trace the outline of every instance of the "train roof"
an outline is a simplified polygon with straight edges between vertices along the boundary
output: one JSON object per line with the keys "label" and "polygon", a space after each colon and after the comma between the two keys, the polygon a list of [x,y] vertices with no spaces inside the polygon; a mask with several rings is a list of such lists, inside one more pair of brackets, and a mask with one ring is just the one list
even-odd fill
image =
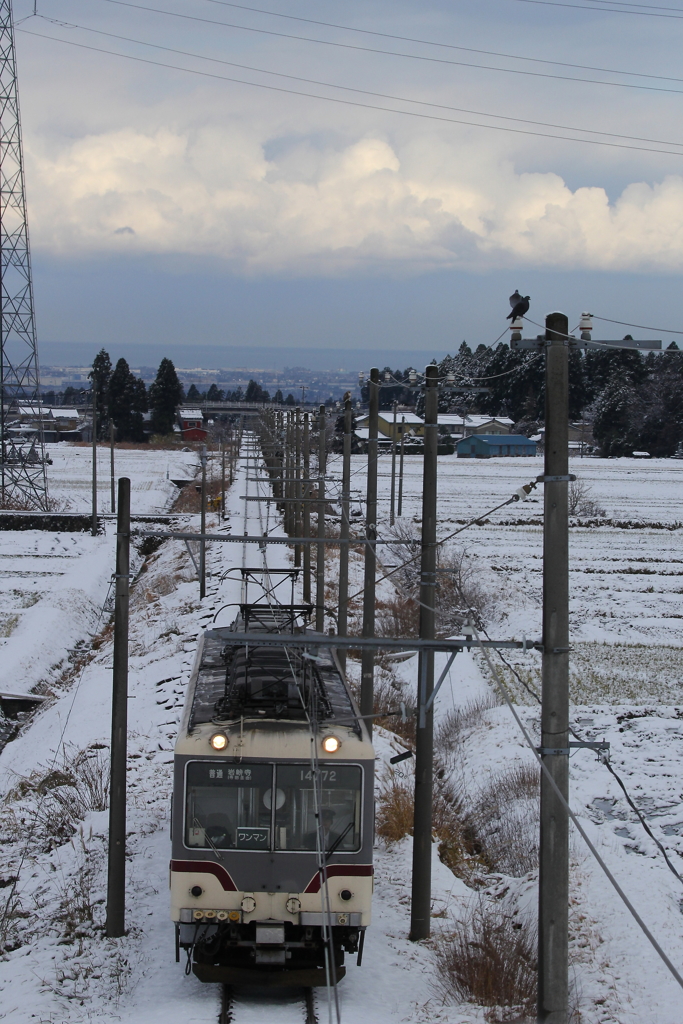
{"label": "train roof", "polygon": [[[298,625],[299,606],[242,605],[233,626],[209,629],[203,634],[193,675],[194,687],[188,695],[187,733],[191,733],[200,725],[230,723],[242,719],[300,723],[305,725],[338,723],[354,730],[360,738],[363,732],[356,707],[333,649],[316,647],[318,633]],[[311,638],[308,650],[284,646],[251,647],[247,644],[230,642],[234,632],[303,634]]]}

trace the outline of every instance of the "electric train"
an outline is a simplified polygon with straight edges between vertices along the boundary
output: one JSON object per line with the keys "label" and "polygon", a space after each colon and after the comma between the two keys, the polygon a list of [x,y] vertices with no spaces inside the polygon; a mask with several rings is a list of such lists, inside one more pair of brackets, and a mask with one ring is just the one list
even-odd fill
{"label": "electric train", "polygon": [[[177,961],[185,950],[188,972],[207,982],[313,986],[336,982],[345,974],[344,953],[355,954],[360,965],[365,930],[370,923],[373,884],[374,750],[333,648],[315,645],[322,635],[305,627],[308,606],[261,603],[241,605],[233,626],[211,628],[200,637],[175,750],[170,883]],[[246,633],[263,642],[278,636],[305,639],[305,647],[279,644],[260,646],[235,638]]]}

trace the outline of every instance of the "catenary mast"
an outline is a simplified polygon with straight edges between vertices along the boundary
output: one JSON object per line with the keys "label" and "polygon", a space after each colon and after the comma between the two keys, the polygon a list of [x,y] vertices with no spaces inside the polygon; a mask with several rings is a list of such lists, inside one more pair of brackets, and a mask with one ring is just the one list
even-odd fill
{"label": "catenary mast", "polygon": [[[11,0],[0,0],[0,501],[3,507],[9,503],[21,507],[46,509],[47,505],[47,487],[39,386],[39,375],[25,189],[13,22]],[[12,430],[12,424],[20,418],[19,407],[30,410],[29,418],[36,426],[38,432],[24,439]]]}

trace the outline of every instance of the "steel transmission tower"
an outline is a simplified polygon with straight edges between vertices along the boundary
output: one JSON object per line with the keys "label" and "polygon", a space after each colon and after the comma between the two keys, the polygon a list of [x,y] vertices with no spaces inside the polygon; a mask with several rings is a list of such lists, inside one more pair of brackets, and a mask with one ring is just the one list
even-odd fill
{"label": "steel transmission tower", "polygon": [[[25,191],[14,35],[11,0],[0,0],[0,446],[0,505],[43,509],[47,508],[47,486],[39,385],[39,376]],[[30,409],[37,432],[25,439],[12,429],[13,423],[19,420],[19,407]]]}

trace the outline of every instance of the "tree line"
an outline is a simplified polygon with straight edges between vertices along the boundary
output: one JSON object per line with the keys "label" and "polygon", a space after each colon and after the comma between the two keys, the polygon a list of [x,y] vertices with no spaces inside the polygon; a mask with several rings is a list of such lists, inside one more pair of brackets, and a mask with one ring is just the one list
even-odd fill
{"label": "tree line", "polygon": [[[569,416],[572,421],[583,419],[592,424],[593,436],[604,456],[628,455],[635,450],[644,450],[655,456],[666,457],[674,454],[683,443],[683,354],[673,342],[665,352],[643,354],[637,350],[569,350]],[[545,394],[544,354],[528,350],[512,350],[503,342],[492,349],[482,344],[473,351],[464,341],[455,356],[446,356],[438,365],[440,378],[451,372],[456,375],[456,383],[471,383],[488,389],[486,393],[466,396],[441,388],[439,394],[439,411],[463,414],[473,412],[512,418],[515,432],[531,436],[543,425]],[[424,397],[421,389],[408,387],[410,368],[396,371],[387,366],[381,374],[380,408],[389,409],[394,402],[414,407],[419,415],[424,410]],[[397,383],[383,381],[387,371]],[[367,382],[363,388],[363,400],[367,402]]]}
{"label": "tree line", "polygon": [[194,383],[188,389],[187,402],[236,402],[273,403],[281,405],[296,406],[296,400],[291,393],[285,398],[282,391],[278,389],[273,396],[256,381],[251,379],[244,390],[241,386],[232,391],[219,389],[214,382],[206,392],[200,392]]}

